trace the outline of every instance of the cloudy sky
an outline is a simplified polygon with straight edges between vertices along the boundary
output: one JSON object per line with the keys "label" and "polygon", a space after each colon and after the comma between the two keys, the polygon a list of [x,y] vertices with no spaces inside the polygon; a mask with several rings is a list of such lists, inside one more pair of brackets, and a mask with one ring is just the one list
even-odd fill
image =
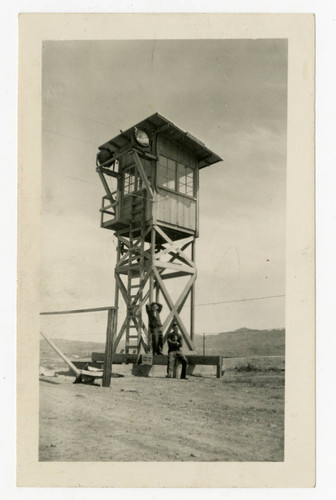
{"label": "cloudy sky", "polygon": [[[200,172],[200,237],[197,241],[196,333],[227,331],[245,326],[255,328],[276,328],[285,326],[284,297],[270,299],[207,305],[200,304],[285,294],[286,135],[287,87],[287,40],[218,40],[150,41],[116,41],[44,42],[43,47],[43,119],[42,123],[43,153],[42,177],[43,185],[42,213],[43,217],[43,270],[41,282],[41,310],[45,311],[113,305],[114,290],[115,240],[111,232],[100,228],[99,208],[104,191],[95,170],[95,156],[99,145],[157,111],[184,130],[189,131],[225,160]],[[80,336],[104,340],[105,318],[101,313],[75,320],[68,317],[44,317],[41,322],[47,333],[58,336]]]}

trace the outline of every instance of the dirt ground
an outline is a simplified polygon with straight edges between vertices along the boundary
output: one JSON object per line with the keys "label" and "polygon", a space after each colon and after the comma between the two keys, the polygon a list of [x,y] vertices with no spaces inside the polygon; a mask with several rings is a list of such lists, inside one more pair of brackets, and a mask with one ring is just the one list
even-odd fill
{"label": "dirt ground", "polygon": [[210,372],[201,376],[189,376],[189,380],[166,379],[163,372],[149,379],[131,376],[130,367],[125,366],[123,376],[112,378],[110,388],[72,383],[75,378],[62,375],[57,377],[40,377],[40,438],[39,461],[284,461],[284,371],[241,372],[228,369],[222,378],[218,379]]}

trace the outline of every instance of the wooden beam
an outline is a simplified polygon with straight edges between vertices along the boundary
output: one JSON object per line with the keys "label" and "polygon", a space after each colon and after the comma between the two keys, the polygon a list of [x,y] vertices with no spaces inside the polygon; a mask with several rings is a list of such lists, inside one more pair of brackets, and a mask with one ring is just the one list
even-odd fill
{"label": "wooden beam", "polygon": [[190,276],[190,273],[180,272],[173,272],[175,273],[161,274],[162,281],[163,280],[175,278],[181,277]]}
{"label": "wooden beam", "polygon": [[[114,342],[113,350],[115,354],[115,352],[117,347],[118,346],[123,335],[127,325],[127,317],[126,317],[116,338]],[[113,358],[114,360],[114,357]]]}
{"label": "wooden beam", "polygon": [[[217,366],[224,359],[231,359],[220,355],[207,355],[193,354],[185,353],[186,356],[189,363],[193,365],[200,365]],[[153,355],[153,364],[158,365],[166,365],[168,360],[168,356],[164,354],[165,355]],[[92,362],[104,362],[104,352],[92,352]],[[126,358],[126,354],[122,353],[116,353],[114,356],[114,363],[121,364],[125,362]],[[138,361],[137,360],[137,355],[131,355],[131,354],[127,356],[134,362]]]}
{"label": "wooden beam", "polygon": [[173,319],[176,313],[179,313],[184,304],[192,286],[195,281],[196,277],[192,276],[186,285],[178,300],[174,306],[169,313],[163,325],[163,330],[165,330]]}
{"label": "wooden beam", "polygon": [[[195,329],[195,279],[191,286],[190,299],[190,337],[192,341],[194,341]],[[192,261],[195,262],[195,255],[196,257],[195,248],[195,240],[192,244]]]}
{"label": "wooden beam", "polygon": [[155,226],[157,231],[166,241],[170,246],[165,249],[162,253],[156,255],[158,259],[159,255],[172,252],[176,254],[173,260],[174,260],[178,257],[180,258],[192,267],[196,267],[195,266],[194,262],[184,253],[184,249],[187,248],[192,241],[194,241],[194,236],[181,240],[175,242],[171,240],[159,226]]}
{"label": "wooden beam", "polygon": [[[157,269],[153,266],[153,270],[157,281],[163,294],[166,301],[170,309],[174,309],[174,305],[172,300],[165,286]],[[191,350],[195,349],[189,338],[185,327],[178,313],[175,313],[175,318],[177,322],[179,325],[182,335],[190,350]]]}
{"label": "wooden beam", "polygon": [[40,333],[42,336],[57,353],[65,362],[74,373],[77,377],[81,374],[81,370],[77,368],[65,354],[55,345],[53,341],[48,338],[41,330]]}
{"label": "wooden beam", "polygon": [[114,309],[114,307],[108,306],[107,307],[93,308],[88,309],[70,310],[63,311],[45,312],[41,312],[40,315],[51,315],[66,314],[85,313],[91,312],[106,311],[112,309]]}
{"label": "wooden beam", "polygon": [[117,178],[117,179],[121,178],[121,174],[107,168],[102,167],[98,167],[97,170],[97,172],[101,171],[102,173],[111,177]]}
{"label": "wooden beam", "polygon": [[147,177],[145,173],[145,171],[138,154],[136,150],[133,150],[133,156],[138,170],[145,187],[149,194],[151,199],[154,200],[154,194]]}
{"label": "wooden beam", "polygon": [[154,265],[159,268],[175,270],[176,271],[183,271],[186,273],[191,274],[195,274],[196,272],[196,268],[181,264],[175,264],[168,262],[159,261],[155,260]]}
{"label": "wooden beam", "polygon": [[111,378],[112,370],[112,364],[113,342],[114,329],[115,321],[114,322],[115,311],[111,309],[108,312],[107,328],[106,332],[106,336],[105,353],[103,374],[102,387],[110,387]]}

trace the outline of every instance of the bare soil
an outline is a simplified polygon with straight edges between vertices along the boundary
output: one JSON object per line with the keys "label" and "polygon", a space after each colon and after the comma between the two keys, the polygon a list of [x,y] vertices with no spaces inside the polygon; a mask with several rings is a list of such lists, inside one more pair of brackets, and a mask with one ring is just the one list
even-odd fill
{"label": "bare soil", "polygon": [[62,375],[55,377],[42,377],[40,383],[40,440],[39,453],[40,461],[284,461],[284,371],[247,371],[227,370],[221,379],[216,379],[212,371],[192,376],[188,380],[166,379],[163,372],[151,378],[132,377],[129,366],[117,368],[124,376],[112,378],[110,388],[72,383],[75,378]]}

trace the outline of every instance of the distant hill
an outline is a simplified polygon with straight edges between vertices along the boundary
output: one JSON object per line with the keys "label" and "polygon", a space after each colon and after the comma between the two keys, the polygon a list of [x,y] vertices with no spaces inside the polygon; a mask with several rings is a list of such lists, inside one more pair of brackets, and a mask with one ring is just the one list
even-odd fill
{"label": "distant hill", "polygon": [[[234,331],[206,335],[205,344],[205,354],[222,354],[223,356],[240,357],[285,355],[285,329],[255,330],[244,327]],[[57,339],[54,339],[56,344],[70,359],[74,360],[78,357],[82,359],[91,359],[92,352],[104,352],[104,343],[97,342]],[[61,366],[65,364],[57,354],[44,339],[41,339],[40,346],[40,365],[45,366]],[[203,335],[196,335],[195,340],[195,347],[200,355],[203,351]]]}
{"label": "distant hill", "polygon": [[[205,354],[221,354],[227,356],[235,356],[239,357],[252,356],[266,356],[285,355],[285,329],[255,330],[244,327],[234,331],[221,333],[213,335],[206,335],[205,344]],[[196,348],[199,353],[203,353],[203,336],[196,336]]]}

